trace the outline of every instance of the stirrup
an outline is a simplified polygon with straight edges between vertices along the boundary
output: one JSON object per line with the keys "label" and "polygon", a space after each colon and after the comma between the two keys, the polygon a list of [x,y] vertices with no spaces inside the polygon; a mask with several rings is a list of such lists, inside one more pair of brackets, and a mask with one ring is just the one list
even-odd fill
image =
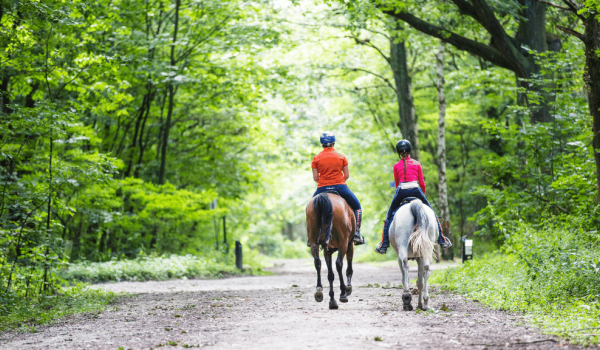
{"label": "stirrup", "polygon": [[364,237],[357,232],[355,232],[353,239],[354,245],[361,245],[365,244],[365,242]]}
{"label": "stirrup", "polygon": [[387,251],[387,247],[382,247],[382,243],[384,242],[379,242],[376,247],[374,251],[380,254],[385,255]]}
{"label": "stirrup", "polygon": [[444,249],[449,248],[453,246],[451,240],[446,237],[442,235],[441,236],[444,241],[443,243],[437,243],[441,246],[440,247]]}

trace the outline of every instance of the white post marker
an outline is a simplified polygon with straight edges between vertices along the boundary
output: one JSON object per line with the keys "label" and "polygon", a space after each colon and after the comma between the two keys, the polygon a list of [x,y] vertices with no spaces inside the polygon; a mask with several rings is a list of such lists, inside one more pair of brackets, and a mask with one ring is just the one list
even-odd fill
{"label": "white post marker", "polygon": [[466,239],[466,236],[462,238],[462,260],[463,264],[466,260],[472,260],[473,258],[473,240],[469,239]]}

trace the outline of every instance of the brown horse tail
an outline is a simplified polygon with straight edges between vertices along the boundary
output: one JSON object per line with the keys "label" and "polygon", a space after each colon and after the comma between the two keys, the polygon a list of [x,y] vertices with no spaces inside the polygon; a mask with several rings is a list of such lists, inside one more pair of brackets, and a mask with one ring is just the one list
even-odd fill
{"label": "brown horse tail", "polygon": [[315,211],[317,224],[319,228],[319,235],[317,241],[318,244],[328,244],[331,236],[332,227],[333,211],[333,207],[328,195],[325,193],[321,193],[314,198],[313,202],[313,206]]}

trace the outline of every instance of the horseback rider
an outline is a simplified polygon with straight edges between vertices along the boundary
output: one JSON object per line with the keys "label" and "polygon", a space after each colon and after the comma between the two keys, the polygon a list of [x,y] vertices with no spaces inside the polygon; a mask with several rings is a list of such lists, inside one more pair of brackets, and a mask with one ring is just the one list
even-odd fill
{"label": "horseback rider", "polygon": [[356,197],[350,190],[345,182],[350,177],[348,163],[346,157],[334,149],[335,141],[335,137],[333,133],[329,132],[325,132],[321,135],[320,140],[323,150],[313,158],[312,166],[313,179],[319,185],[313,197],[323,192],[332,191],[336,191],[347,203],[351,207],[355,214],[356,222],[356,231],[354,234],[353,241],[355,245],[361,245],[365,243],[364,239],[360,233],[360,228],[362,220],[362,209],[360,203]]}
{"label": "horseback rider", "polygon": [[[410,197],[415,197],[431,208],[431,206],[425,196],[425,184],[421,164],[410,157],[411,145],[407,139],[399,140],[396,146],[397,153],[400,157],[400,161],[394,165],[393,170],[397,189],[388,212],[384,225],[382,237],[382,241],[377,244],[375,251],[381,254],[385,254],[389,245],[389,229],[394,214],[397,210],[404,199]],[[439,232],[438,242],[442,248],[448,248],[452,246],[451,240],[443,236],[439,220],[437,220]]]}

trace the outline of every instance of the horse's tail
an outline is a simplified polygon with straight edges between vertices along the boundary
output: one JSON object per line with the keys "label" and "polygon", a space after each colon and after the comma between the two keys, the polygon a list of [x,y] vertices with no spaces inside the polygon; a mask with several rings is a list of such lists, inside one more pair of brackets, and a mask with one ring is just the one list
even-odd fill
{"label": "horse's tail", "polygon": [[333,215],[333,207],[328,195],[322,192],[313,199],[313,207],[315,211],[317,224],[319,228],[319,235],[317,241],[318,244],[328,244],[331,236]]}
{"label": "horse's tail", "polygon": [[432,258],[434,250],[434,245],[429,238],[428,231],[431,224],[427,214],[424,209],[422,201],[417,199],[411,202],[411,210],[412,214],[415,219],[415,224],[413,227],[413,231],[409,239],[409,244],[412,245],[412,249],[416,256]]}

